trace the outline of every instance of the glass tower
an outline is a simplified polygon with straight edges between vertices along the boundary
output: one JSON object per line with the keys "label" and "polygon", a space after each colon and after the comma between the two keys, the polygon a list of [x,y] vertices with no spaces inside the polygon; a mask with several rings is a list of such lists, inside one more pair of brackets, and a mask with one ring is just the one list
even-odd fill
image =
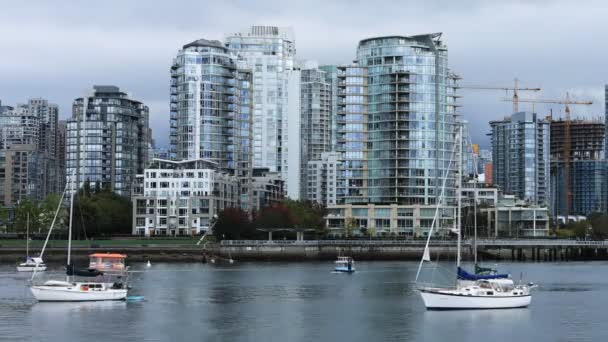
{"label": "glass tower", "polygon": [[535,204],[548,205],[549,201],[550,131],[549,123],[534,113],[524,112],[518,112],[500,121],[490,121],[491,135],[494,184],[498,185],[504,193],[516,195],[520,199],[528,201]]}
{"label": "glass tower", "polygon": [[251,141],[252,137],[251,124],[251,101],[252,91],[251,74],[248,70],[237,68],[237,63],[226,47],[220,41],[201,39],[185,45],[179,52],[171,68],[170,107],[171,146],[171,158],[178,160],[188,160],[203,159],[217,163],[219,168],[238,177],[241,186],[240,199],[242,207],[247,208],[250,201],[251,159]]}
{"label": "glass tower", "polygon": [[76,174],[76,183],[80,187],[87,181],[93,189],[109,189],[122,196],[130,196],[132,188],[136,175],[142,173],[148,158],[148,130],[149,108],[141,102],[131,98],[115,86],[98,85],[93,87],[93,92],[87,96],[75,99],[72,110],[72,118],[67,120],[66,139],[66,180],[70,182],[72,174]]}
{"label": "glass tower", "polygon": [[322,153],[330,151],[331,135],[331,125],[330,121],[331,107],[331,84],[326,81],[326,73],[316,68],[310,68],[301,70],[301,141],[300,145],[301,149],[300,181],[301,191],[301,198],[307,198],[307,165],[309,161],[321,159]]}
{"label": "glass tower", "polygon": [[370,202],[368,190],[368,140],[369,136],[368,129],[368,68],[357,65],[348,66],[338,66],[337,71],[337,92],[336,96],[337,104],[337,115],[334,119],[336,127],[336,151],[341,153],[342,164],[336,182],[336,204],[365,203]]}
{"label": "glass tower", "polygon": [[[367,149],[367,190],[370,203],[381,204],[395,203],[405,205],[434,205],[440,196],[443,177],[448,170],[458,124],[455,100],[455,89],[457,77],[448,71],[447,47],[441,41],[441,33],[412,36],[392,36],[367,39],[360,41],[357,51],[358,64],[367,69],[367,145],[360,148]],[[455,195],[455,184],[449,181],[445,191],[447,198]]]}
{"label": "glass tower", "polygon": [[[299,77],[290,77],[289,70],[294,70],[295,42],[293,31],[289,28],[281,28],[273,26],[252,26],[248,29],[226,36],[226,46],[233,54],[238,55],[240,65],[252,71],[253,83],[253,111],[252,115],[253,151],[253,167],[263,167],[268,168],[270,172],[280,172],[286,177],[285,165],[289,160],[285,143],[287,131],[287,119],[300,113],[290,113],[289,101],[298,103],[300,94],[295,92],[290,92],[288,83],[294,80],[299,83]],[[290,106],[298,112],[300,106]],[[293,165],[294,173],[300,165]]]}

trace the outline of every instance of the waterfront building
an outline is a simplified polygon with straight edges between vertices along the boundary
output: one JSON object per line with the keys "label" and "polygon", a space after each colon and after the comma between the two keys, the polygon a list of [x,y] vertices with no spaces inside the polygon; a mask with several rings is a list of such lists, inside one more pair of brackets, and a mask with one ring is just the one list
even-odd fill
{"label": "waterfront building", "polygon": [[239,198],[239,186],[237,176],[222,172],[217,162],[201,159],[174,161],[154,159],[141,175],[137,175],[132,198],[133,208],[133,235],[151,236],[160,235],[178,236],[203,234],[209,230],[215,217],[221,210],[231,207],[237,207]]}
{"label": "waterfront building", "polygon": [[86,96],[75,99],[73,105],[72,118],[67,120],[66,143],[66,177],[70,178],[72,174],[76,174],[76,183],[80,187],[87,181],[92,189],[108,189],[122,196],[131,196],[131,189],[137,175],[142,173],[148,159],[148,124],[149,108],[141,102],[135,100],[115,86],[103,85],[95,85],[92,92]]}
{"label": "waterfront building", "polygon": [[[441,40],[441,33],[412,36],[393,36],[365,39],[360,42],[357,51],[357,63],[368,68],[368,179],[368,196],[371,203],[396,203],[406,205],[434,205],[440,196],[441,182],[446,172],[451,172],[449,161],[453,149],[458,118],[456,112],[455,89],[457,77],[449,72],[448,65],[447,48]],[[454,197],[455,185],[451,182],[446,188],[447,197]]]}
{"label": "waterfront building", "polygon": [[318,160],[313,160],[308,162],[307,167],[307,200],[316,202],[327,207],[332,206],[337,204],[337,192],[338,176],[342,169],[341,153],[337,152],[323,152]]}
{"label": "waterfront building", "polygon": [[[595,212],[606,212],[606,196],[607,162],[604,155],[605,124],[599,120],[571,120],[569,124],[570,149],[568,163],[564,158],[566,131],[566,123],[562,119],[550,122],[550,130],[551,136],[550,140],[551,212],[552,216],[588,215]],[[568,174],[565,173],[568,166]]]}
{"label": "waterfront building", "polygon": [[67,128],[67,120],[59,120],[58,125],[58,146],[57,148],[59,164],[59,178],[61,183],[61,187],[60,192],[64,191],[66,184],[66,150]]}
{"label": "waterfront building", "polygon": [[337,67],[336,151],[341,153],[342,166],[337,181],[337,205],[329,208],[328,224],[335,229],[353,221],[362,229],[372,228],[378,234],[390,234],[424,236],[430,227],[430,221],[426,221],[427,214],[435,211],[435,205],[440,196],[442,181],[446,173],[448,178],[444,194],[445,202],[439,227],[447,227],[454,218],[453,204],[456,191],[454,179],[456,163],[449,164],[454,148],[459,116],[456,111],[456,84],[458,77],[450,72],[447,65],[447,48],[441,40],[441,34],[426,34],[415,36],[393,36],[365,39],[358,44],[356,64]]}
{"label": "waterfront building", "polygon": [[5,207],[13,207],[19,204],[20,201],[28,199],[40,200],[43,197],[39,191],[39,183],[40,155],[35,144],[13,144],[5,148],[0,149],[0,200]]}
{"label": "waterfront building", "polygon": [[308,63],[301,72],[301,102],[300,121],[301,125],[300,144],[301,149],[300,176],[300,194],[299,198],[307,198],[307,185],[308,181],[307,172],[307,166],[310,161],[321,159],[322,154],[330,150],[331,138],[331,124],[330,120],[331,110],[331,84],[326,81],[326,73],[318,69],[316,63]]}
{"label": "waterfront building", "polygon": [[220,170],[234,175],[239,179],[241,186],[240,202],[243,209],[248,209],[250,205],[252,149],[252,101],[252,75],[249,70],[238,68],[235,59],[224,45],[216,40],[199,39],[183,46],[174,60],[171,69],[170,106],[170,128],[171,158],[177,160],[187,160],[206,159],[217,163]]}
{"label": "waterfront building", "polygon": [[295,37],[292,29],[272,26],[252,26],[247,29],[226,36],[226,46],[234,55],[238,56],[239,66],[252,70],[253,84],[252,138],[253,150],[252,167],[266,167],[272,172],[279,172],[285,181],[286,190],[289,197],[293,199],[299,199],[301,194],[301,155],[300,132],[301,128],[300,115],[300,91],[301,73],[295,62]]}
{"label": "waterfront building", "polygon": [[50,194],[61,192],[64,183],[60,175],[60,163],[63,158],[59,150],[58,119],[58,106],[54,104],[49,104],[47,100],[39,98],[29,99],[26,104],[19,104],[15,107],[3,106],[0,112],[0,150],[2,155],[0,165],[2,169],[2,181],[4,189],[2,197],[5,205],[12,205],[25,198],[41,200]]}
{"label": "waterfront building", "polygon": [[330,88],[330,101],[329,99],[330,107],[329,119],[330,125],[330,147],[329,151],[335,151],[337,147],[337,126],[336,121],[338,110],[338,66],[334,65],[322,65],[318,69],[325,72],[325,82],[329,84]]}
{"label": "waterfront building", "polygon": [[499,194],[498,188],[491,186],[487,186],[482,182],[478,182],[476,183],[471,180],[462,183],[462,190],[463,206],[469,206],[473,205],[473,201],[477,201],[477,206],[482,207],[492,207],[496,206],[498,202]]}
{"label": "waterfront building", "polygon": [[284,180],[283,180],[278,172],[272,172],[267,168],[254,168],[252,174],[252,196],[253,200],[252,205],[252,209],[259,212],[262,208],[274,206],[280,204],[285,198]]}
{"label": "waterfront building", "polygon": [[369,139],[368,114],[368,67],[353,65],[338,66],[337,109],[337,115],[334,119],[336,127],[336,147],[335,151],[341,154],[342,166],[337,177],[336,204],[364,204],[370,202],[368,190],[369,175],[368,170],[368,143]]}
{"label": "waterfront building", "polygon": [[548,121],[540,117],[536,113],[524,112],[518,112],[503,120],[491,121],[490,125],[492,130],[491,134],[493,171],[492,180],[505,194],[511,194],[522,200],[541,205],[546,205],[550,204],[549,169],[549,144],[550,138]]}
{"label": "waterfront building", "polygon": [[[499,197],[497,205],[493,207],[479,209],[483,215],[487,215],[487,238],[517,238],[540,237],[549,237],[549,209],[517,199],[515,195],[505,195]],[[478,227],[478,236],[482,237],[484,229],[483,227]]]}
{"label": "waterfront building", "polygon": [[[348,233],[345,231],[350,229],[352,235],[361,235],[368,234],[380,236],[422,237],[427,236],[432,224],[436,211],[436,206],[387,204],[338,204],[327,208],[326,225],[331,236],[343,236]],[[445,228],[454,226],[455,207],[443,206],[439,214],[437,226]],[[434,230],[434,235],[446,234],[445,232]]]}

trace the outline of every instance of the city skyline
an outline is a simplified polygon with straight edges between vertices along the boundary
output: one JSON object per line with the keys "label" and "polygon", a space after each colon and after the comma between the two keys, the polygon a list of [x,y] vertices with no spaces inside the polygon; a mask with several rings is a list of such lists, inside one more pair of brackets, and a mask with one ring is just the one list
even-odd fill
{"label": "city skyline", "polygon": [[[604,49],[591,39],[608,31],[602,21],[608,11],[599,1],[582,8],[564,1],[519,2],[512,4],[488,4],[476,1],[453,5],[448,2],[434,2],[422,10],[411,3],[372,7],[363,3],[348,4],[349,16],[338,16],[345,8],[345,2],[305,4],[281,7],[279,2],[217,4],[211,7],[201,3],[191,2],[142,8],[135,4],[121,5],[122,10],[111,18],[77,15],[84,9],[79,6],[62,7],[45,5],[14,4],[0,15],[0,45],[10,54],[5,54],[0,69],[4,81],[0,86],[0,98],[7,104],[25,103],[31,97],[43,97],[60,106],[60,119],[70,117],[72,100],[81,96],[94,84],[114,84],[125,89],[150,107],[150,121],[154,138],[160,146],[167,146],[169,139],[167,121],[169,116],[168,69],[173,58],[182,45],[201,38],[225,41],[226,36],[254,24],[290,26],[295,33],[297,60],[315,60],[320,64],[349,64],[352,60],[358,41],[369,37],[398,34],[407,35],[441,32],[450,52],[450,68],[464,77],[461,84],[510,85],[514,77],[520,78],[522,86],[539,86],[544,89],[538,98],[561,98],[569,91],[578,99],[595,101],[590,108],[574,108],[573,117],[597,117],[603,113],[603,82],[600,70]],[[470,123],[473,141],[487,148],[490,142],[485,135],[490,129],[488,122],[510,114],[511,103],[499,101],[505,93],[462,90],[461,112]],[[367,15],[376,17],[389,8],[403,12],[404,16],[378,21],[365,20]],[[543,116],[551,107],[557,117],[564,109],[559,105],[537,105],[535,110]],[[103,13],[119,3],[106,2],[96,7],[87,6],[88,11]],[[186,6],[191,9],[174,16],[168,6]],[[565,42],[588,47],[583,55]],[[585,21],[567,20],[585,14]],[[531,110],[531,104],[522,104],[522,110]],[[20,31],[18,36],[10,34],[17,26]],[[579,32],[593,32],[584,36]]]}

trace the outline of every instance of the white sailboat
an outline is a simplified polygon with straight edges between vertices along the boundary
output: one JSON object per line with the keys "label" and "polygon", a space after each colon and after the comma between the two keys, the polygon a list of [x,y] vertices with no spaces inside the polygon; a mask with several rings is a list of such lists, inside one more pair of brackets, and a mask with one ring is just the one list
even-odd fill
{"label": "white sailboat", "polygon": [[[125,300],[127,296],[127,286],[121,280],[123,276],[118,276],[118,281],[114,282],[102,279],[103,273],[97,270],[91,270],[79,271],[75,269],[71,263],[71,241],[72,229],[74,196],[77,188],[73,185],[70,197],[69,225],[68,238],[67,265],[67,275],[65,280],[49,280],[41,284],[31,284],[30,289],[34,297],[39,301],[59,301],[63,302],[88,301]],[[62,195],[61,199],[40,255],[42,257],[66,192],[68,185],[66,185],[66,189]],[[93,281],[74,281],[73,276],[75,275],[90,277],[94,277]],[[32,281],[37,273],[33,273]]]}
{"label": "white sailboat", "polygon": [[29,254],[29,213],[27,214],[26,223],[26,261],[18,264],[17,269],[18,272],[26,272],[41,271],[45,271],[47,267],[44,263],[41,257],[30,257]]}
{"label": "white sailboat", "polygon": [[[502,309],[527,307],[531,302],[531,288],[526,285],[516,284],[506,275],[495,274],[489,275],[480,275],[470,274],[461,268],[461,224],[462,168],[462,125],[459,130],[457,142],[459,162],[457,180],[457,228],[455,232],[457,236],[457,274],[454,286],[448,287],[434,287],[422,286],[418,288],[426,308],[430,310],[484,309]],[[446,172],[433,223],[429,232],[422,259],[420,263],[416,277],[417,283],[424,261],[430,261],[429,245],[433,230],[436,224],[438,214],[443,198],[448,172]],[[448,169],[451,168],[452,160],[451,156]]]}

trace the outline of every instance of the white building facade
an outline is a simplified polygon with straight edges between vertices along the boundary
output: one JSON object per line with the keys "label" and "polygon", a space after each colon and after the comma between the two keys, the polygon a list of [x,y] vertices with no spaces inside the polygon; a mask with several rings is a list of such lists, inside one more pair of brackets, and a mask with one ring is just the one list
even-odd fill
{"label": "white building facade", "polygon": [[133,235],[150,236],[182,236],[203,234],[211,229],[214,217],[222,210],[229,207],[237,207],[239,195],[238,179],[232,175],[218,171],[217,164],[210,161],[201,159],[185,161],[174,161],[154,159],[142,175],[138,175],[134,194],[132,198],[133,208]]}
{"label": "white building facade", "polygon": [[307,180],[306,184],[307,194],[307,199],[311,201],[316,202],[325,206],[334,206],[337,202],[337,185],[338,175],[341,169],[341,153],[337,152],[326,152],[321,154],[321,159],[309,161],[307,165]]}

